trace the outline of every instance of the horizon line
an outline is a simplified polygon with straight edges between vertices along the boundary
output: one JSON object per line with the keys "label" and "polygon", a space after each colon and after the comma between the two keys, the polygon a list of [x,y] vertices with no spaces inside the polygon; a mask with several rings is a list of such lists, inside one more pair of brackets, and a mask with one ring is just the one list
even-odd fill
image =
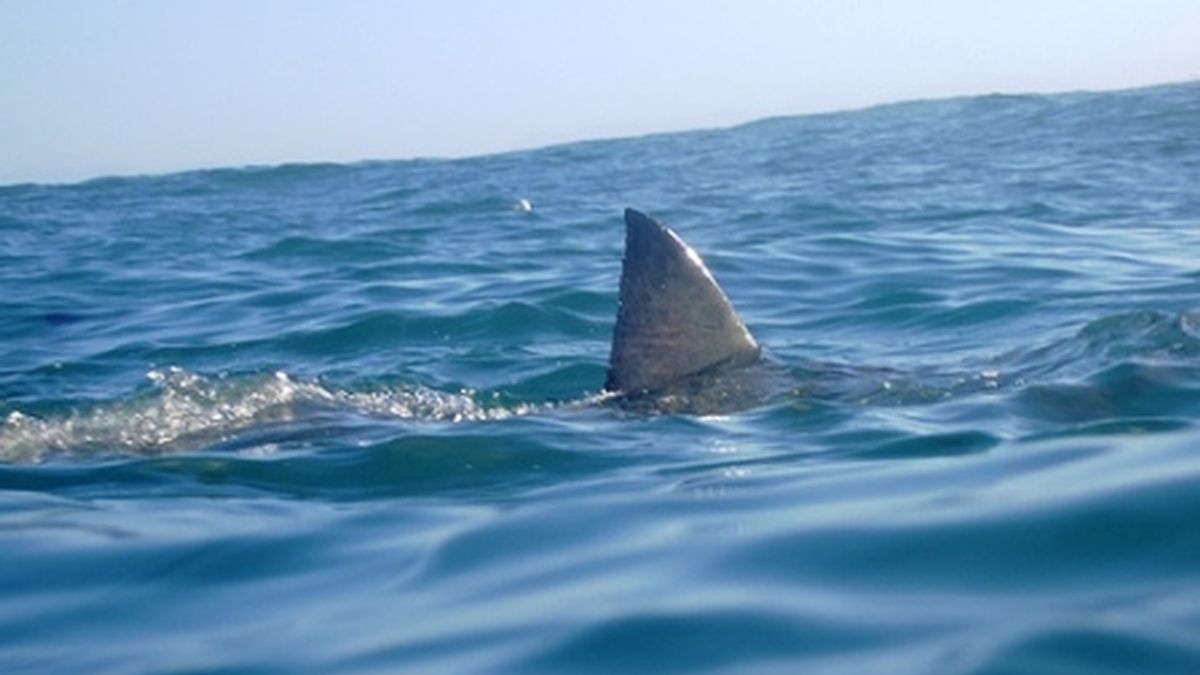
{"label": "horizon line", "polygon": [[1027,96],[1052,97],[1088,94],[1121,94],[1163,88],[1200,84],[1200,76],[1185,79],[1110,88],[1087,88],[1047,91],[992,91],[976,93],[922,96],[889,100],[841,108],[817,109],[801,112],[772,114],[731,123],[677,129],[657,130],[547,142],[487,152],[438,155],[434,154],[391,157],[362,157],[351,159],[300,159],[276,161],[254,161],[217,165],[206,165],[159,170],[102,173],[77,179],[57,180],[28,180],[0,184],[0,189],[35,187],[67,187],[102,181],[147,178],[162,178],[197,173],[231,171],[265,171],[293,167],[352,167],[358,165],[411,162],[453,162],[495,158],[510,155],[539,152],[589,144],[627,141],[699,133],[731,130],[772,121],[829,115],[858,113],[899,105],[942,102],[996,96]]}

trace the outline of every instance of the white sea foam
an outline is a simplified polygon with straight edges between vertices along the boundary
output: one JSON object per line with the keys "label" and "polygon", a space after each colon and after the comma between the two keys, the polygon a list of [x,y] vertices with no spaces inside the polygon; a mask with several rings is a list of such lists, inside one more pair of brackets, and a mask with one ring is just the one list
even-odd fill
{"label": "white sea foam", "polygon": [[42,418],[13,410],[0,426],[0,462],[37,462],[56,454],[91,454],[122,453],[155,454],[194,450],[231,440],[253,428],[302,420],[322,412],[339,411],[366,416],[439,422],[493,420],[528,414],[543,406],[486,407],[476,401],[471,391],[445,392],[418,386],[393,386],[360,391],[327,386],[317,382],[299,380],[282,371],[263,375],[209,377],[174,366],[146,373],[154,388],[127,399],[88,405]]}

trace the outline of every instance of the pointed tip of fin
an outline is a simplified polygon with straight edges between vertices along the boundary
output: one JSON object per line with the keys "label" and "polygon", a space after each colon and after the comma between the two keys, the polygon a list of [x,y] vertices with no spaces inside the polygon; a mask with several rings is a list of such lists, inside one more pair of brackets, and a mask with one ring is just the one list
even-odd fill
{"label": "pointed tip of fin", "polygon": [[643,227],[650,226],[663,227],[663,226],[642,212],[632,208],[627,207],[624,211],[624,219],[627,227]]}
{"label": "pointed tip of fin", "polygon": [[700,257],[671,229],[637,210],[628,207],[624,214],[626,226],[626,247],[620,283],[620,297],[606,390],[629,392],[660,389],[682,378],[724,363],[758,359],[759,347]]}

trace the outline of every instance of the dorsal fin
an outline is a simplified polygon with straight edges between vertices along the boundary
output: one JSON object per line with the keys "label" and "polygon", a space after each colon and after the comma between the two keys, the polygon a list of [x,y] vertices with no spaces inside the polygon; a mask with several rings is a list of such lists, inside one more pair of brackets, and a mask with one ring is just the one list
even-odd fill
{"label": "dorsal fin", "polygon": [[626,243],[620,282],[619,305],[605,390],[633,392],[658,390],[681,378],[722,363],[756,360],[760,353],[759,347],[698,255],[672,230],[636,210],[625,209]]}

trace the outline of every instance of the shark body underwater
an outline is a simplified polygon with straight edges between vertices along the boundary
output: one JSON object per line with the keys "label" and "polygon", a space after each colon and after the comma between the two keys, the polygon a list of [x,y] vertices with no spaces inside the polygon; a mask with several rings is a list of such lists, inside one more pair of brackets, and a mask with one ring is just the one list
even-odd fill
{"label": "shark body underwater", "polygon": [[699,255],[670,228],[634,209],[625,209],[626,242],[619,287],[619,301],[605,389],[621,407],[645,412],[724,413],[751,407],[791,388],[794,384],[785,369],[764,356],[762,350]]}

